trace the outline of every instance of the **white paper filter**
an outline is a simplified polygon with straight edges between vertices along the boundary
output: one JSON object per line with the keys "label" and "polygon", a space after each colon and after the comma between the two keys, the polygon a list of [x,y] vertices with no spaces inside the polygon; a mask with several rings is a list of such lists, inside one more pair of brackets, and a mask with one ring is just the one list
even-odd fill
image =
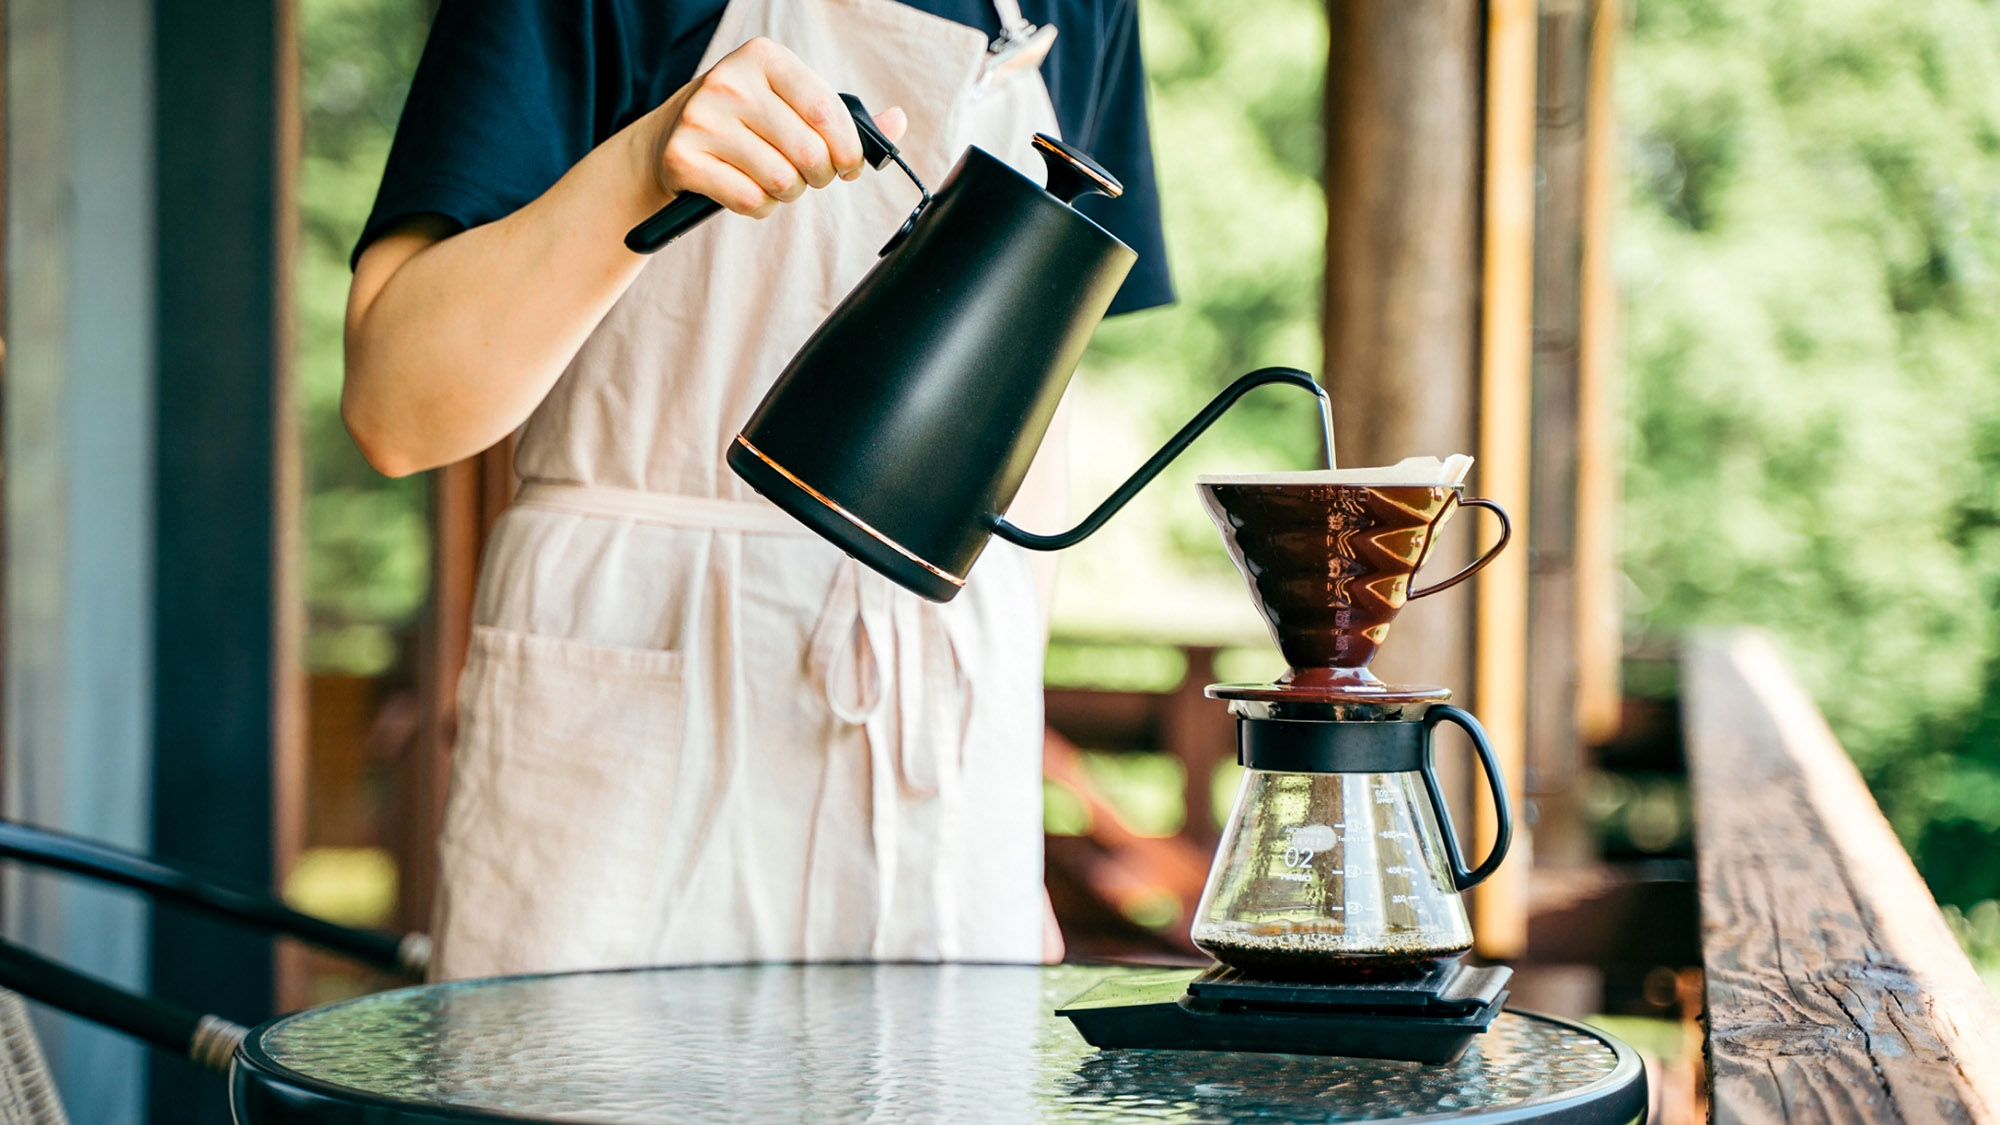
{"label": "white paper filter", "polygon": [[1442,459],[1427,456],[1407,458],[1389,466],[1256,474],[1215,474],[1198,476],[1197,484],[1252,485],[1347,485],[1388,486],[1456,486],[1462,482],[1475,460],[1469,455],[1455,454]]}

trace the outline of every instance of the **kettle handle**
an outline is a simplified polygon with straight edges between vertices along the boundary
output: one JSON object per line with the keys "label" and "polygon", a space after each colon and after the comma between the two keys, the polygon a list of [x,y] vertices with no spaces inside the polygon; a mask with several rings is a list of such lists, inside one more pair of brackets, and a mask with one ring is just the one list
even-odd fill
{"label": "kettle handle", "polygon": [[1023,530],[1000,515],[992,517],[992,533],[1004,540],[1029,549],[1047,551],[1069,548],[1095,532],[1248,391],[1267,384],[1286,383],[1302,387],[1324,401],[1326,393],[1308,372],[1288,367],[1267,367],[1242,376],[1214,398],[1114,492],[1074,528],[1057,534],[1041,535]]}
{"label": "kettle handle", "polygon": [[[700,193],[682,192],[627,233],[623,242],[629,251],[639,254],[655,253],[722,210],[721,204]],[[852,117],[860,139],[865,162],[876,169],[893,159],[907,170],[900,157],[898,148],[875,125],[872,116],[857,96],[842,92],[839,96]]]}
{"label": "kettle handle", "polygon": [[[1473,715],[1457,707],[1438,703],[1429,708],[1423,719],[1424,733],[1421,774],[1440,827],[1455,889],[1462,891],[1482,882],[1496,870],[1510,847],[1513,828],[1512,811],[1501,770],[1483,727]],[[1461,847],[1433,767],[1433,735],[1435,727],[1442,722],[1449,722],[1462,728],[1468,735],[1481,763],[1497,813],[1495,839],[1489,855],[1475,869],[1467,869]]]}

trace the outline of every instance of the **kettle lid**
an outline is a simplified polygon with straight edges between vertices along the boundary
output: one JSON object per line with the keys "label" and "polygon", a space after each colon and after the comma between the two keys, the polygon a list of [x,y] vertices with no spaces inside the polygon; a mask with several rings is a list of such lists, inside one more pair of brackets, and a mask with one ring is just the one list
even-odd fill
{"label": "kettle lid", "polygon": [[1047,166],[1046,191],[1066,204],[1071,204],[1084,195],[1094,193],[1115,199],[1123,193],[1122,183],[1094,159],[1057,138],[1045,133],[1035,133],[1031,143]]}

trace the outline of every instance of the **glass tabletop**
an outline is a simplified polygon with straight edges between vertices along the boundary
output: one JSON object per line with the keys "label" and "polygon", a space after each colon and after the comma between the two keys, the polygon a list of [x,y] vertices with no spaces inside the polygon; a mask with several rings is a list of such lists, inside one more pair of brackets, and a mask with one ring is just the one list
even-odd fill
{"label": "glass tabletop", "polygon": [[[1051,1010],[1114,973],[1139,978],[1163,970],[975,965],[771,965],[642,970],[456,982],[378,994],[286,1017],[256,1030],[244,1049],[236,1087],[252,1122],[343,1120],[324,1107],[346,1101],[378,1115],[384,1106],[453,1107],[469,1119],[617,1123],[720,1119],[894,1122],[943,1120],[1346,1121],[1437,1115],[1520,1121],[1545,1110],[1596,1108],[1571,1120],[1631,1121],[1644,1096],[1635,1056],[1593,1030],[1543,1017],[1505,1012],[1457,1063],[1443,1066],[1311,1056],[1190,1051],[1097,1051]],[[286,1100],[259,1085],[305,1091],[322,1109],[309,1116],[285,1116]]]}

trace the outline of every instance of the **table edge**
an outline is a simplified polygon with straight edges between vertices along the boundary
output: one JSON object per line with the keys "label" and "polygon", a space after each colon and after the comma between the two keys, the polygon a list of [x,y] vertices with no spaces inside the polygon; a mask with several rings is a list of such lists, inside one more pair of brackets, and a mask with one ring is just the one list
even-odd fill
{"label": "table edge", "polygon": [[[370,1123],[548,1122],[546,1118],[524,1116],[503,1110],[470,1108],[400,1101],[294,1071],[273,1057],[263,1046],[264,1036],[297,1018],[408,992],[418,992],[466,982],[425,982],[281,1015],[252,1028],[239,1045],[230,1068],[231,1101],[240,1114],[251,1096],[283,1100],[272,1105],[296,1115],[301,1125],[347,1125],[362,1111]],[[1614,1064],[1610,1072],[1587,1085],[1556,1096],[1519,1102],[1509,1106],[1393,1119],[1414,1125],[1475,1119],[1490,1125],[1505,1125],[1532,1120],[1561,1124],[1603,1102],[1630,1096],[1635,1108],[1625,1121],[1643,1121],[1650,1105],[1644,1064],[1636,1050],[1608,1032],[1575,1019],[1522,1009],[1506,1009],[1500,1014],[1551,1023],[1588,1036],[1613,1051]],[[1062,967],[1108,970],[1173,970],[1186,966],[1116,964],[1096,965],[1064,963],[1049,965],[1015,962],[824,961],[820,962],[732,962],[527,973],[476,979],[488,983],[717,969],[884,967],[1049,969]]]}

